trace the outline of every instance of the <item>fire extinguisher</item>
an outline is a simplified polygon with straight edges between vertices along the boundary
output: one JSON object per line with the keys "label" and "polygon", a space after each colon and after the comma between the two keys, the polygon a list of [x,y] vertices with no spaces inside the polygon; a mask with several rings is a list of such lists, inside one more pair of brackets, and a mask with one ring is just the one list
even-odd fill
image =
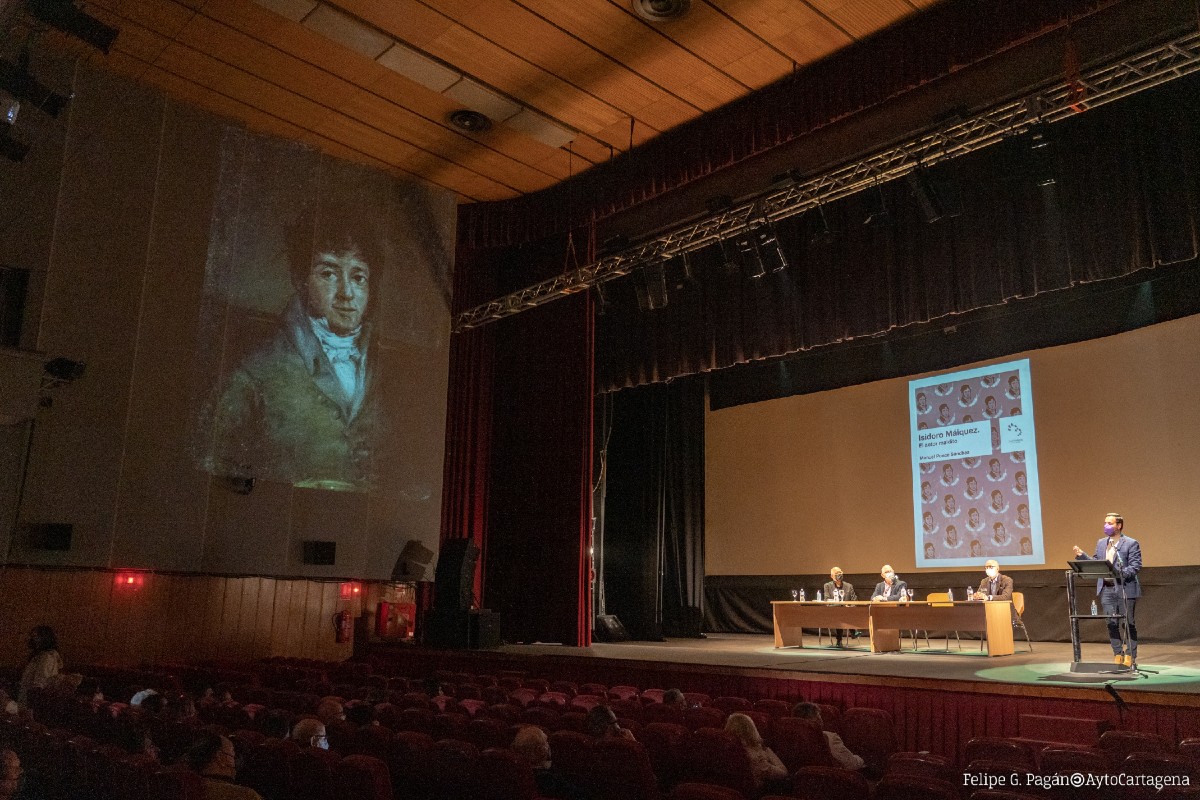
{"label": "fire extinguisher", "polygon": [[335,631],[335,641],[338,643],[346,643],[352,640],[353,629],[352,614],[348,611],[341,611],[334,615],[333,620]]}

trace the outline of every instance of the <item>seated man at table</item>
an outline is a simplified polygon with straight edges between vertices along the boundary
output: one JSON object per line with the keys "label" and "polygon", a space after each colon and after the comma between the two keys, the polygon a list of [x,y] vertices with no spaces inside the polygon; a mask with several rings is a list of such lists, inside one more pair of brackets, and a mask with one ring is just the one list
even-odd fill
{"label": "seated man at table", "polygon": [[897,578],[891,565],[884,565],[881,570],[882,581],[877,583],[873,595],[873,601],[894,601],[907,599],[907,584]]}
{"label": "seated man at table", "polygon": [[[826,600],[857,601],[857,598],[853,585],[843,579],[843,572],[841,568],[836,566],[831,569],[830,573],[832,580],[824,584],[823,595]],[[843,646],[844,629],[835,629],[836,644],[837,648]],[[858,631],[853,631],[852,635],[857,637]]]}
{"label": "seated man at table", "polygon": [[970,600],[985,600],[1012,601],[1013,581],[1011,577],[1001,574],[997,560],[989,559],[985,564],[985,576],[982,580],[978,589]]}

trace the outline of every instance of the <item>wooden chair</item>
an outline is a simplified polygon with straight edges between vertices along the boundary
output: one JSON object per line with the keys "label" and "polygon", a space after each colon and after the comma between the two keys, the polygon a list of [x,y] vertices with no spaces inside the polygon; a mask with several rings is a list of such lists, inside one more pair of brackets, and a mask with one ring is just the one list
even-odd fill
{"label": "wooden chair", "polygon": [[1023,619],[1023,613],[1025,608],[1024,593],[1014,591],[1012,594],[1012,605],[1014,614],[1013,623],[1014,630],[1019,628],[1025,636],[1030,652],[1033,652],[1031,641]]}
{"label": "wooden chair", "polygon": [[[954,605],[950,601],[948,592],[929,593],[926,597],[926,602],[940,606],[950,606]],[[959,650],[961,650],[961,639],[959,631],[954,631]],[[949,651],[949,631],[946,631],[946,650]],[[928,643],[928,636],[926,636],[927,641]]]}

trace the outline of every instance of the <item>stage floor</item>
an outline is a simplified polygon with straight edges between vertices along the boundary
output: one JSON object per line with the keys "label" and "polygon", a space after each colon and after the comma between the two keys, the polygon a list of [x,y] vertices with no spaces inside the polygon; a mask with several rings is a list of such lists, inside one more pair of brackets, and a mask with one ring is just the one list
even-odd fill
{"label": "stage floor", "polygon": [[[1139,647],[1139,673],[1071,673],[1072,650],[1070,643],[1035,642],[1031,653],[1023,640],[1017,643],[1015,655],[991,658],[979,650],[979,640],[963,639],[961,651],[952,637],[948,653],[943,638],[932,638],[928,650],[922,637],[919,650],[906,649],[899,653],[870,654],[865,635],[857,640],[848,640],[846,649],[811,646],[776,649],[771,635],[713,633],[702,639],[673,639],[661,642],[597,643],[587,649],[538,644],[503,646],[501,653],[606,659],[684,665],[693,668],[760,672],[777,677],[790,673],[806,679],[865,682],[950,681],[976,683],[975,690],[986,690],[986,684],[1056,687],[1098,686],[1109,681],[1119,681],[1122,690],[1194,694],[1200,702],[1200,646],[1148,644]],[[1112,654],[1107,644],[1083,644],[1081,661],[1111,666]],[[903,646],[912,648],[912,639],[906,639]]]}

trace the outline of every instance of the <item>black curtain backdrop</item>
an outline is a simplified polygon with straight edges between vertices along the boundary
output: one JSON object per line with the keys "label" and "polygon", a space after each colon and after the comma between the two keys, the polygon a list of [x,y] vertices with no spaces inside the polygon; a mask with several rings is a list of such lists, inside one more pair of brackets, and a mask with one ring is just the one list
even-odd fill
{"label": "black curtain backdrop", "polygon": [[[961,214],[927,224],[906,180],[893,181],[824,208],[778,223],[775,229],[790,267],[754,280],[724,264],[732,245],[710,247],[691,258],[691,279],[683,275],[680,264],[668,263],[669,305],[653,312],[639,312],[633,288],[637,273],[612,282],[607,311],[598,321],[597,382],[602,391],[640,385],[886,333],[894,329],[1197,258],[1200,175],[1195,144],[1200,138],[1200,80],[1194,76],[1046,128],[1050,149],[1035,157],[1028,134],[928,170],[930,178],[961,205]],[[863,223],[882,200],[888,214],[874,226]],[[821,236],[827,220],[832,236]]]}
{"label": "black curtain backdrop", "polygon": [[611,394],[610,429],[597,435],[607,439],[604,513],[597,537],[606,613],[616,615],[633,638],[647,639],[698,634],[703,597],[703,538],[704,462],[703,442],[705,399],[703,381],[694,378]]}
{"label": "black curtain backdrop", "polygon": [[[589,295],[581,295],[452,337],[442,538],[472,538],[481,548],[481,605],[499,614],[502,638],[515,642],[558,642],[574,646],[590,645],[591,619],[588,544],[590,538],[593,374],[592,303]],[[520,287],[532,275],[561,267],[562,241],[548,241],[537,246],[494,251],[459,251],[455,285],[456,311]]]}

